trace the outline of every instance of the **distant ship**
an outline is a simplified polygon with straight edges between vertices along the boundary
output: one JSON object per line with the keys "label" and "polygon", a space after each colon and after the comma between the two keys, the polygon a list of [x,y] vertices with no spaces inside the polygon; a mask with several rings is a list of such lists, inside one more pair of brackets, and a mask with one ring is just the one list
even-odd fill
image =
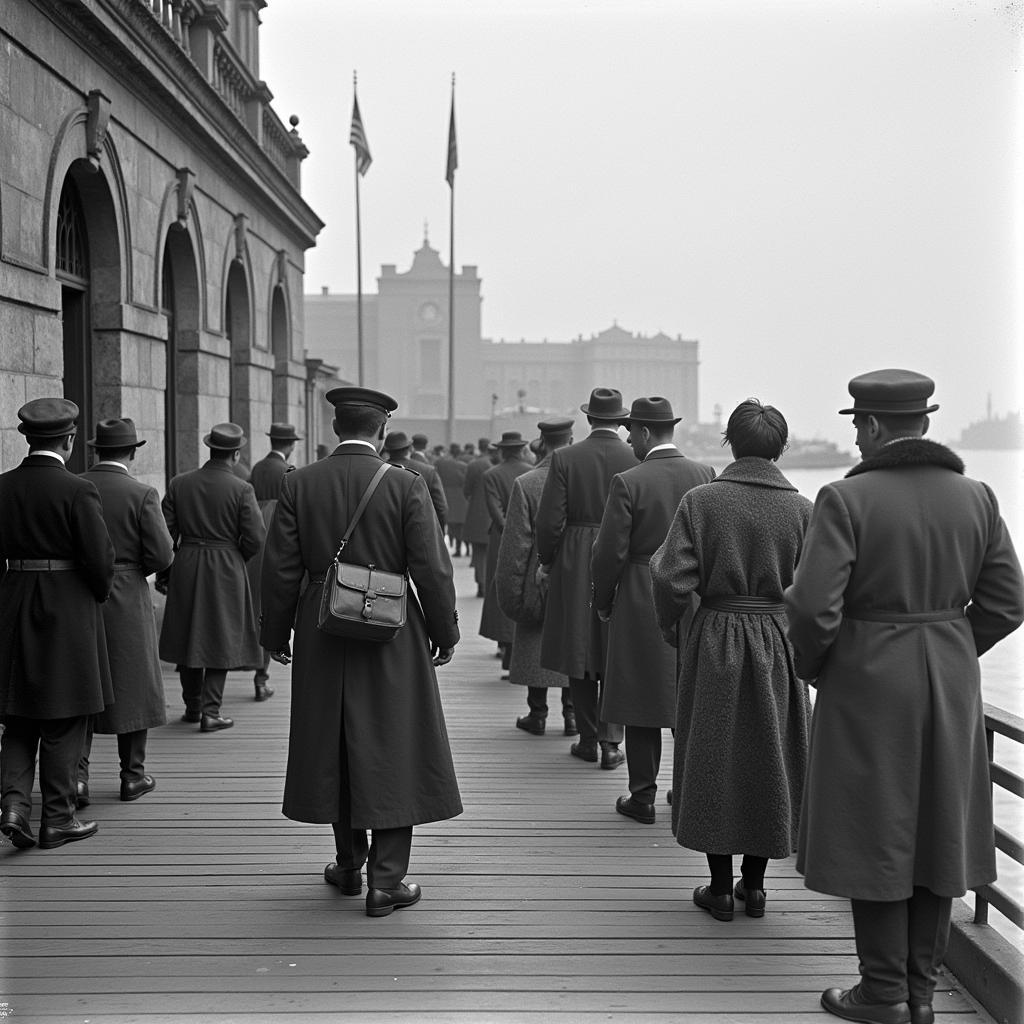
{"label": "distant ship", "polygon": [[953,446],[968,450],[1018,450],[1024,448],[1024,424],[1019,411],[1008,413],[1001,417],[993,416],[991,406],[991,398],[989,398],[986,418],[972,423],[961,432],[960,439]]}
{"label": "distant ship", "polygon": [[[848,452],[841,450],[835,443],[822,438],[804,439],[790,437],[789,446],[779,460],[780,469],[799,469],[838,468],[850,466],[858,460]],[[695,459],[719,466],[724,466],[732,461],[731,449],[722,446],[722,427],[720,423],[701,423],[690,428],[678,444],[685,454]]]}

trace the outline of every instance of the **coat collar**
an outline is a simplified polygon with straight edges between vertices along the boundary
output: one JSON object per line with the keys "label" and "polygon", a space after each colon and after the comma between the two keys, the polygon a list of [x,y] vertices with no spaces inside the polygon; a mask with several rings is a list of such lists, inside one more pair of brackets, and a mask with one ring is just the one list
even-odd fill
{"label": "coat collar", "polygon": [[218,472],[225,472],[235,476],[232,464],[226,461],[217,459],[210,459],[201,466],[200,469]]}
{"label": "coat collar", "polygon": [[340,443],[331,454],[331,457],[338,455],[361,455],[368,456],[380,459],[380,455],[373,446],[367,442],[357,441],[344,441]]}
{"label": "coat collar", "polygon": [[102,462],[94,465],[90,468],[89,472],[98,472],[119,473],[122,475],[127,475],[128,471],[127,467],[119,463],[111,462]]}
{"label": "coat collar", "polygon": [[790,483],[778,468],[774,462],[764,458],[749,456],[738,459],[724,468],[710,483],[733,482],[791,491],[797,491],[796,487]]}
{"label": "coat collar", "polygon": [[874,470],[883,469],[902,469],[921,466],[935,466],[963,474],[965,469],[963,461],[950,449],[936,442],[923,438],[916,438],[884,446],[880,451],[869,457],[865,458],[846,473],[847,478]]}
{"label": "coat collar", "polygon": [[36,453],[27,455],[22,462],[22,466],[26,466],[36,468],[48,468],[59,469],[67,471],[66,465],[62,459],[46,455]]}
{"label": "coat collar", "polygon": [[684,458],[684,454],[674,447],[668,448],[662,448],[649,452],[642,462],[648,462],[659,459],[674,458]]}

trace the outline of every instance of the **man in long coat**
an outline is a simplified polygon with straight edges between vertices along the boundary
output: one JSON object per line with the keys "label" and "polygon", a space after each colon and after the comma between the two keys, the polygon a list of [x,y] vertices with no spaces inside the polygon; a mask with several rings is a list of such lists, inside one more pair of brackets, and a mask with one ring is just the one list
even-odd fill
{"label": "man in long coat", "polygon": [[652,596],[649,560],[665,539],[683,495],[693,487],[710,481],[715,475],[712,468],[686,458],[672,442],[676,419],[667,398],[637,398],[623,424],[629,432],[628,442],[640,464],[613,477],[603,519],[592,551],[593,603],[599,618],[609,624],[602,713],[609,719],[624,725],[630,795],[617,798],[616,811],[647,825],[656,821],[655,803],[662,748],[662,729],[675,725],[676,650],[662,642]]}
{"label": "man in long coat", "polygon": [[602,768],[614,769],[626,759],[619,748],[623,731],[621,725],[607,720],[600,712],[599,684],[604,672],[606,652],[606,631],[592,607],[591,550],[602,519],[611,481],[615,475],[636,465],[636,456],[617,433],[617,426],[629,413],[623,406],[619,390],[598,387],[581,408],[592,428],[585,440],[554,452],[537,516],[537,544],[542,574],[548,578],[549,587],[542,638],[541,665],[569,677],[580,740],[572,745],[570,753],[586,761],[597,762],[600,742]]}
{"label": "man in long coat", "polygon": [[[272,449],[265,457],[254,464],[249,479],[255,494],[265,528],[269,529],[285,474],[296,469],[289,461],[291,455],[301,437],[291,423],[272,423],[268,435]],[[255,620],[259,622],[261,611],[259,599],[263,547],[260,551],[246,562],[246,568],[253,605]],[[270,652],[263,650],[261,661],[254,674],[254,701],[264,702],[272,697],[275,691],[269,684],[269,672]]]}
{"label": "man in long coat", "polygon": [[261,640],[278,661],[288,662],[293,624],[295,632],[290,732],[283,813],[297,822],[332,823],[338,859],[325,868],[325,879],[349,896],[361,893],[361,865],[367,864],[367,915],[380,917],[418,902],[421,892],[415,883],[405,883],[414,825],[452,818],[462,812],[434,667],[449,662],[459,638],[451,560],[423,477],[398,466],[387,470],[345,548],[344,561],[408,574],[416,590],[408,598],[407,623],[393,640],[383,643],[346,639],[317,629],[324,579],[347,525],[367,487],[382,464],[379,455],[394,399],[369,389],[342,386],[325,396],[335,407],[334,428],[341,442],[331,456],[287,476],[266,547],[262,584],[263,616]]}
{"label": "man in long coat", "polygon": [[437,471],[427,460],[413,460],[412,455],[412,444],[405,432],[397,431],[386,436],[384,448],[388,462],[416,472],[424,479],[443,534],[446,527],[448,508],[444,489]]}
{"label": "man in long coat", "polygon": [[29,441],[29,454],[19,466],[0,476],[0,712],[5,727],[0,745],[0,830],[20,850],[36,845],[31,828],[32,794],[37,756],[42,807],[39,845],[46,850],[95,835],[96,822],[80,822],[74,817],[77,767],[89,716],[103,710],[113,697],[100,609],[110,591],[114,570],[114,553],[95,486],[65,469],[74,445],[78,406],[62,398],[40,398],[21,406],[18,429]]}
{"label": "man in long coat", "polygon": [[133,478],[128,469],[138,449],[147,442],[138,439],[134,422],[129,418],[103,420],[97,424],[95,437],[89,441],[99,459],[82,477],[94,484],[101,498],[103,515],[115,552],[113,584],[109,599],[102,606],[103,628],[106,636],[114,702],[91,720],[78,769],[78,807],[89,803],[89,762],[93,732],[116,735],[120,767],[120,800],[133,801],[154,790],[157,781],[145,769],[148,730],[166,724],[165,696],[157,650],[157,638],[152,599],[146,576],[166,570],[173,559],[173,545],[155,489]]}
{"label": "man in long coat", "polygon": [[851,898],[861,981],[851,990],[829,989],[821,996],[824,1008],[843,1019],[928,1022],[937,973],[947,942],[952,898],[995,879],[992,808],[978,658],[1024,620],[1021,568],[990,488],[965,476],[962,460],[946,447],[925,439],[933,381],[907,370],[880,370],[852,379],[853,421],[863,459],[843,480],[826,486],[818,494],[802,556],[786,600],[797,671],[818,686],[796,862],[810,889]]}
{"label": "man in long coat", "polygon": [[246,437],[237,423],[218,424],[203,438],[212,455],[202,467],[172,478],[163,500],[163,512],[177,549],[167,589],[167,599],[159,644],[160,658],[178,665],[185,708],[184,721],[199,722],[202,733],[233,727],[233,720],[220,714],[227,671],[234,669],[255,669],[262,661],[251,592],[244,564],[260,550],[266,532],[252,486],[233,473]]}
{"label": "man in long coat", "polygon": [[560,687],[565,736],[578,735],[567,676],[543,668],[540,663],[540,648],[546,595],[537,580],[539,561],[536,546],[535,524],[541,495],[548,474],[551,453],[571,443],[573,422],[570,418],[537,423],[541,438],[538,465],[513,480],[495,570],[496,596],[502,612],[516,623],[509,667],[509,683],[527,687],[528,714],[517,718],[516,727],[534,735],[544,735],[548,713],[547,694],[550,687]]}
{"label": "man in long coat", "polygon": [[459,446],[453,443],[448,452],[442,455],[434,465],[443,487],[447,508],[447,532],[452,548],[452,553],[457,556],[461,554],[463,549],[463,532],[467,507],[467,500],[463,491],[467,469],[466,463],[461,459]]}
{"label": "man in long coat", "polygon": [[488,439],[480,438],[478,442],[478,456],[468,463],[463,489],[467,504],[466,516],[463,531],[463,539],[471,548],[471,564],[473,568],[478,597],[485,597],[487,549],[489,539],[490,519],[487,511],[482,477],[494,464]]}

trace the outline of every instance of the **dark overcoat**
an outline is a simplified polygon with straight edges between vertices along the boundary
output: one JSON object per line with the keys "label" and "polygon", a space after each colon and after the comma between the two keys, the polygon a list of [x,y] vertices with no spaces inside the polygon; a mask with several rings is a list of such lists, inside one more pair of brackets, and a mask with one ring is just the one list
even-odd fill
{"label": "dark overcoat", "polygon": [[463,490],[467,472],[467,464],[449,455],[444,455],[434,465],[443,487],[447,506],[447,521],[453,526],[462,526],[466,520],[467,500]]}
{"label": "dark overcoat", "polygon": [[675,725],[677,664],[675,648],[664,643],[657,624],[651,591],[650,557],[663,543],[683,495],[693,487],[710,481],[715,476],[713,468],[689,459],[674,447],[651,452],[642,463],[613,477],[602,521],[592,552],[593,604],[598,611],[611,611],[601,715],[607,720],[624,725],[669,728]]}
{"label": "dark overcoat", "polygon": [[1021,569],[990,487],[964,476],[962,460],[947,448],[923,439],[895,442],[855,466],[844,480],[824,486],[818,495],[800,567],[786,600],[798,671],[816,681],[817,691],[797,864],[810,889],[856,899],[886,901],[908,899],[916,885],[948,898],[995,879],[992,808],[978,657],[1018,626],[1024,617]]}
{"label": "dark overcoat", "polygon": [[[743,854],[772,858],[786,857],[795,849],[806,765],[810,710],[807,686],[797,675],[787,637],[785,610],[767,614],[713,610],[700,606],[685,636],[678,680],[673,779],[673,826],[678,843],[688,848],[714,854]],[[659,626],[666,637],[676,638],[679,618],[688,613],[694,592],[703,599],[750,596],[781,603],[784,589],[793,580],[812,506],[769,460],[746,456],[727,466],[715,480],[685,493],[664,543],[651,558],[652,589]]]}
{"label": "dark overcoat", "polygon": [[119,734],[159,727],[166,723],[165,697],[157,649],[157,637],[151,592],[145,577],[166,569],[173,559],[173,546],[155,489],[133,478],[124,466],[112,463],[99,463],[81,476],[95,485],[102,503],[103,515],[116,555],[111,595],[101,608],[113,687],[114,702],[94,718],[93,732]]}
{"label": "dark overcoat", "polygon": [[446,526],[448,513],[447,502],[443,485],[434,467],[423,459],[414,459],[410,457],[405,459],[389,459],[390,463],[407,469],[419,474],[427,485],[432,504],[443,532]]}
{"label": "dark overcoat", "polygon": [[177,551],[171,572],[159,644],[160,659],[180,666],[219,669],[253,669],[262,664],[253,603],[244,563],[259,551],[267,532],[251,485],[235,475],[229,462],[210,460],[199,468],[172,478],[161,506]]}
{"label": "dark overcoat", "polygon": [[506,512],[514,480],[532,468],[525,461],[513,459],[503,461],[492,467],[483,475],[483,486],[486,505],[490,521],[487,555],[485,595],[481,613],[479,634],[500,643],[509,644],[514,640],[515,623],[502,612],[497,596],[495,579],[499,548],[505,524]]}
{"label": "dark overcoat", "polygon": [[[114,550],[103,519],[99,495],[93,484],[69,472],[61,459],[33,453],[17,467],[0,476],[0,654],[0,714],[45,719],[77,717],[99,712],[114,699],[100,608],[109,595],[113,578]],[[69,571],[13,571],[7,568],[8,560],[46,558],[75,561],[77,569]]]}
{"label": "dark overcoat", "polygon": [[540,664],[540,649],[546,596],[535,579],[539,561],[536,548],[535,525],[541,495],[550,465],[550,457],[546,457],[534,468],[513,480],[495,571],[496,596],[502,612],[515,623],[512,651],[509,666],[509,683],[532,687],[565,687],[569,682],[564,675],[542,668]]}
{"label": "dark overcoat", "polygon": [[581,442],[554,451],[537,516],[537,547],[541,563],[550,567],[549,589],[542,638],[541,664],[546,668],[574,678],[597,678],[603,673],[606,650],[606,631],[591,607],[592,583],[590,570],[591,550],[602,519],[611,481],[616,474],[638,465],[632,449],[611,429],[597,428]]}
{"label": "dark overcoat", "polygon": [[467,503],[463,533],[463,540],[472,544],[487,544],[489,537],[490,518],[488,514],[483,486],[483,476],[494,465],[489,455],[481,455],[469,462],[466,468],[463,490]]}
{"label": "dark overcoat", "polygon": [[[249,481],[252,485],[260,511],[265,530],[269,530],[284,476],[289,472],[293,472],[296,467],[272,450],[267,456],[255,463],[250,474]],[[260,583],[263,555],[263,544],[260,550],[246,561],[246,570],[255,619],[258,625],[261,612],[260,599]]]}
{"label": "dark overcoat", "polygon": [[[352,828],[396,828],[455,817],[462,809],[430,647],[454,647],[459,637],[451,560],[422,476],[397,467],[386,472],[345,550],[346,561],[407,573],[416,589],[409,597],[407,625],[390,643],[376,643],[339,638],[316,628],[324,575],[336,552],[345,527],[381,461],[369,446],[347,441],[330,456],[287,476],[267,543],[262,582],[263,619],[261,641],[269,651],[284,650],[295,627],[289,750],[282,812],[294,821],[338,822],[343,785],[349,788]],[[345,763],[339,758],[339,737],[344,737]],[[303,576],[308,573],[312,582],[303,590]]]}

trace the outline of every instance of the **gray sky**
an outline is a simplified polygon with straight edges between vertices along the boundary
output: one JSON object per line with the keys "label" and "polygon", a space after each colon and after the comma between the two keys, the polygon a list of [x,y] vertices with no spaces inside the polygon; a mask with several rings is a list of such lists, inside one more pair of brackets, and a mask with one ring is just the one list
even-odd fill
{"label": "gray sky", "polygon": [[849,376],[882,366],[905,366],[935,376],[939,409],[931,435],[946,440],[983,413],[989,391],[997,413],[1020,408],[1022,259],[1021,134],[1022,18],[1018,4],[957,0],[547,0],[273,0],[263,13],[261,68],[282,119],[296,113],[310,154],[303,166],[303,194],[327,225],[307,257],[306,291],[355,292],[353,151],[348,142],[353,70],[358,70],[360,107],[374,162],[361,184],[364,290],[373,291],[382,262],[406,269],[429,221],[430,241],[447,262],[449,191],[444,179],[451,72],[457,73],[456,265],[476,264],[482,276],[484,337],[565,340],[618,324],[631,331],[700,339],[702,419],[753,394],[780,407],[798,436],[822,434],[851,445],[849,419],[839,417]]}

